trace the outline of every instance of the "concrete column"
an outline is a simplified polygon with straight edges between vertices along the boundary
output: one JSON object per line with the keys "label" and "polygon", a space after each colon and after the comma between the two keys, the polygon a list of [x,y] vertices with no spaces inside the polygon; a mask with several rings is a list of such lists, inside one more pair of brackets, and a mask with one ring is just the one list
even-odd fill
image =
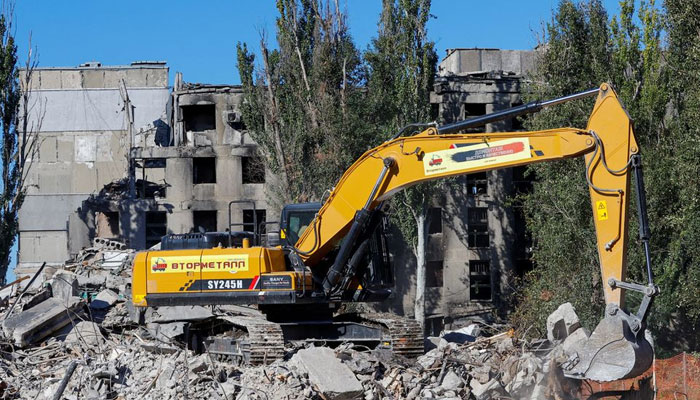
{"label": "concrete column", "polygon": [[[490,235],[490,259],[492,290],[492,298],[498,310],[503,313],[507,298],[511,294],[512,280],[514,273],[512,250],[514,242],[514,217],[511,208],[503,206],[508,199],[512,185],[512,169],[492,171],[488,174],[488,186],[489,210],[487,215]],[[510,126],[510,121],[501,121],[487,125],[487,132],[507,131]],[[510,106],[504,102],[503,104],[488,104],[486,111],[490,113]]]}
{"label": "concrete column", "polygon": [[[218,212],[217,220],[218,230],[223,231],[228,228],[228,203],[233,200],[243,200],[242,187],[241,158],[219,151],[216,164],[216,173],[217,177],[216,192],[216,196]],[[242,222],[242,214],[238,209],[243,207],[248,208],[251,206],[241,206],[233,208],[231,217],[233,221],[237,221]],[[240,226],[232,229],[240,229]]]}
{"label": "concrete column", "polygon": [[166,182],[170,185],[166,191],[166,199],[168,203],[172,204],[172,210],[168,214],[167,222],[168,226],[168,232],[175,233],[189,233],[193,226],[191,207],[193,196],[193,163],[192,158],[168,158],[166,162],[165,175]]}

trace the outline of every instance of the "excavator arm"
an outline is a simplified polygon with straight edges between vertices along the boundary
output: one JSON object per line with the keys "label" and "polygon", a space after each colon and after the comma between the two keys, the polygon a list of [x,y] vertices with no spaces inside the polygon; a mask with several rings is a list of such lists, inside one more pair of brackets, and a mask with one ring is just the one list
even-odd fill
{"label": "excavator arm", "polygon": [[[343,283],[353,279],[355,253],[364,247],[357,244],[366,239],[368,226],[372,214],[382,203],[400,190],[422,182],[497,169],[583,156],[585,160],[585,175],[589,187],[604,293],[607,306],[605,318],[568,363],[567,375],[602,380],[619,379],[637,375],[647,369],[654,354],[644,335],[644,324],[652,299],[659,292],[653,284],[648,249],[648,229],[639,151],[633,130],[633,124],[612,88],[603,83],[600,88],[544,103],[532,103],[515,109],[439,127],[434,125],[413,136],[397,136],[365,153],[344,173],[313,221],[300,237],[294,249],[304,264],[314,268],[333,251],[337,251],[323,281],[324,293],[329,296],[343,289]],[[566,128],[527,132],[483,133],[461,133],[466,128],[538,110],[546,106],[598,94],[586,129]],[[642,285],[626,282],[630,182],[633,169],[636,175],[640,224],[640,237],[647,255],[648,285]],[[623,311],[625,289],[639,291],[645,296],[637,315]]]}

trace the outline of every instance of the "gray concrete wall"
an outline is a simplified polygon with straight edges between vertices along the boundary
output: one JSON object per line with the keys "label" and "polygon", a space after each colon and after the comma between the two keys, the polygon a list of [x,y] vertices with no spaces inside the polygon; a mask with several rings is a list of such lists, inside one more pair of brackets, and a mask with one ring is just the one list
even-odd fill
{"label": "gray concrete wall", "polygon": [[168,68],[164,66],[136,67],[112,67],[44,68],[35,70],[31,85],[30,104],[32,108],[30,126],[38,132],[37,154],[33,158],[27,181],[28,196],[20,212],[19,271],[29,272],[46,260],[50,264],[61,264],[84,247],[90,244],[90,237],[95,234],[94,210],[86,210],[87,204],[100,203],[101,209],[120,212],[123,219],[120,224],[124,240],[139,240],[138,216],[132,221],[128,213],[153,206],[140,204],[125,206],[100,199],[100,193],[107,184],[126,177],[128,170],[127,156],[130,143],[123,101],[118,88],[123,80],[134,109],[134,128],[149,124],[165,115],[169,99]]}
{"label": "gray concrete wall", "polygon": [[534,68],[536,60],[536,52],[529,50],[517,50],[483,49],[476,48],[468,49],[448,49],[446,57],[439,63],[438,70],[438,74],[442,76],[451,75],[459,75],[483,71],[501,71],[521,76],[525,75]]}
{"label": "gray concrete wall", "polygon": [[[42,89],[31,91],[29,99],[30,103],[35,105],[35,109],[42,111],[30,114],[30,124],[40,127],[40,132],[95,131],[126,130],[127,126],[124,103],[118,89],[80,89],[48,90]],[[162,88],[128,88],[129,98],[134,108],[134,126],[137,129],[151,123],[164,116],[169,96],[169,91],[166,86]]]}

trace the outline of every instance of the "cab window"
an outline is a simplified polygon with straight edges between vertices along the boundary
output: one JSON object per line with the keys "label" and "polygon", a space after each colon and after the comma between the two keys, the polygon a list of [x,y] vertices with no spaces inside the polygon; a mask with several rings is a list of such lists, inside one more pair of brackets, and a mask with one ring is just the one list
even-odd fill
{"label": "cab window", "polygon": [[300,235],[308,226],[313,220],[315,216],[316,212],[314,211],[306,211],[304,212],[291,212],[289,215],[289,220],[287,232],[287,239],[289,244],[295,244],[298,240]]}

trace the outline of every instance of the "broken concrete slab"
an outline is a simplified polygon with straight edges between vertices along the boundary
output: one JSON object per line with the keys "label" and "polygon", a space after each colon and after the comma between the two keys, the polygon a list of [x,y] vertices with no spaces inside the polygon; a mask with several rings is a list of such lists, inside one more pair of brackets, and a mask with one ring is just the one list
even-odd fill
{"label": "broken concrete slab", "polygon": [[119,295],[113,291],[109,289],[103,290],[94,298],[90,304],[91,308],[99,310],[108,308],[115,304],[119,299]]}
{"label": "broken concrete slab", "polygon": [[208,319],[214,317],[211,311],[201,306],[164,306],[158,307],[148,308],[145,315],[145,322],[150,322],[163,323],[179,321],[199,321]]}
{"label": "broken concrete slab", "polygon": [[25,347],[48,336],[62,328],[71,322],[83,306],[81,299],[77,297],[71,297],[66,301],[56,298],[50,298],[32,308],[21,312],[10,317],[3,322],[2,326],[6,336],[13,339],[16,346]]}
{"label": "broken concrete slab", "polygon": [[301,350],[292,357],[292,361],[302,370],[308,374],[309,379],[326,398],[338,400],[351,399],[359,397],[364,391],[362,386],[350,369],[341,362],[335,355],[334,351],[328,348],[322,347],[316,347]]}
{"label": "broken concrete slab", "polygon": [[184,335],[186,326],[190,324],[188,322],[178,321],[179,322],[165,323],[167,324],[149,323],[146,324],[146,328],[153,337],[159,340],[164,342],[168,342],[174,340],[177,336]]}
{"label": "broken concrete slab", "polygon": [[561,305],[552,313],[548,316],[546,325],[547,329],[547,337],[550,342],[560,341],[565,339],[570,334],[577,330],[581,325],[578,317],[572,304],[567,302]]}
{"label": "broken concrete slab", "polygon": [[77,275],[76,275],[71,272],[63,270],[59,270],[54,275],[50,283],[53,297],[62,300],[67,306],[71,298],[79,295],[79,287]]}
{"label": "broken concrete slab", "polygon": [[140,343],[141,348],[148,352],[158,354],[173,354],[179,352],[181,349],[175,346],[155,341],[144,343]]}
{"label": "broken concrete slab", "polygon": [[104,342],[104,336],[103,336],[99,325],[93,322],[87,321],[81,321],[76,324],[68,334],[64,340],[65,344],[84,344],[88,346],[94,347],[102,345]]}

